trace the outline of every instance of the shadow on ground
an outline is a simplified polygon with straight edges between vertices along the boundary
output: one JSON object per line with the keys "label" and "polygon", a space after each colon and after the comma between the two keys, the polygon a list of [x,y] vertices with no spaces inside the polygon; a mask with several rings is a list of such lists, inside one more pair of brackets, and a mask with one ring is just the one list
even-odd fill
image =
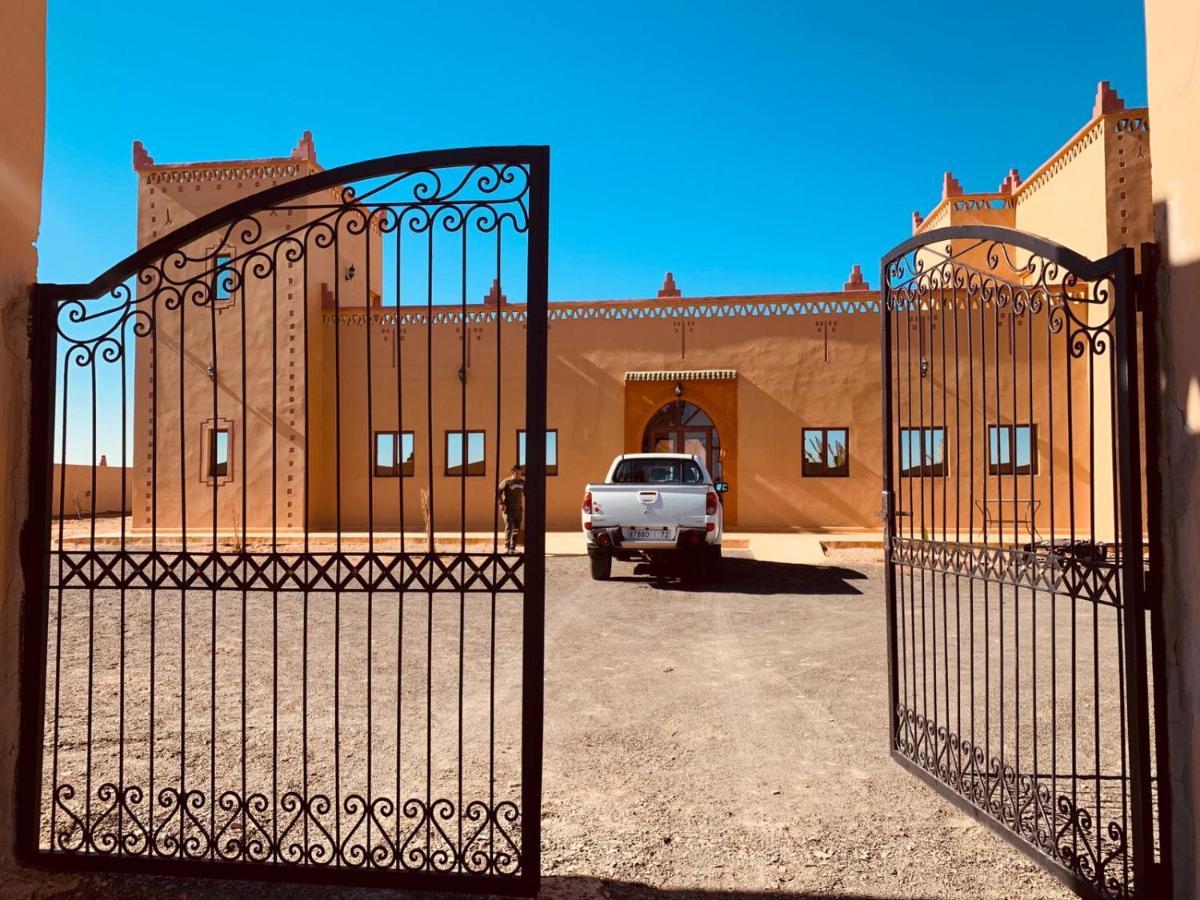
{"label": "shadow on ground", "polygon": [[[121,898],[125,900],[149,900],[169,896],[185,896],[192,900],[216,900],[226,898],[265,898],[269,900],[407,900],[462,900],[463,894],[406,891],[391,889],[357,888],[256,881],[241,881],[137,875],[124,876],[103,875],[82,878],[74,885],[45,893],[35,892],[24,896],[41,896],[82,900],[86,898]],[[893,895],[775,889],[771,890],[716,890],[656,887],[644,883],[575,875],[542,876],[538,897],[547,900],[807,900],[892,900]]]}
{"label": "shadow on ground", "polygon": [[[822,566],[758,561],[750,558],[726,557],[722,562],[721,580],[713,581],[695,578],[676,560],[636,564],[632,575],[613,575],[612,581],[646,583],[655,589],[693,593],[745,594],[758,595],[791,594],[856,595],[863,593],[850,582],[865,580],[870,576],[859,571],[839,566]],[[614,571],[618,571],[622,564],[614,563]]]}
{"label": "shadow on ground", "polygon": [[865,895],[857,893],[834,893],[819,891],[812,892],[782,888],[771,890],[730,890],[669,888],[657,887],[643,883],[579,876],[545,876],[538,896],[550,900],[640,900],[720,900],[766,900],[771,897],[780,900],[801,900],[805,898],[837,898],[841,900],[887,900],[892,895]]}

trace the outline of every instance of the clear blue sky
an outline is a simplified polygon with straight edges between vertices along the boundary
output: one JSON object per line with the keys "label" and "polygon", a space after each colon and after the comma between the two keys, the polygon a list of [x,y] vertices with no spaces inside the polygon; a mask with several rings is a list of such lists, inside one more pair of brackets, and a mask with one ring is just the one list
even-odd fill
{"label": "clear blue sky", "polygon": [[129,145],[140,138],[159,163],[285,155],[305,128],[313,131],[320,160],[325,167],[410,150],[486,144],[545,143],[552,146],[551,296],[557,300],[651,295],[670,268],[685,295],[839,289],[852,262],[861,262],[873,284],[880,253],[909,234],[911,210],[927,211],[939,198],[941,172],[951,168],[967,189],[995,189],[1010,166],[1027,174],[1088,119],[1097,80],[1109,79],[1131,106],[1145,103],[1143,12],[1137,0],[984,3],[802,2],[475,3],[387,2],[113,3],[49,0],[47,145],[40,278],[46,281],[87,281],[135,248],[135,188]]}
{"label": "clear blue sky", "polygon": [[[471,145],[545,143],[552,147],[551,294],[552,299],[651,297],[671,269],[685,295],[837,290],[856,261],[875,284],[880,254],[910,233],[912,209],[927,212],[940,197],[941,172],[951,168],[967,190],[993,190],[1013,165],[1026,175],[1088,120],[1097,81],[1108,78],[1132,106],[1145,101],[1144,39],[1141,3],[1081,0],[1064,3],[865,3],[738,2],[542,3],[308,2],[230,4],[49,1],[47,146],[39,277],[44,281],[88,281],[135,249],[136,183],[131,165],[131,141],[141,139],[158,163],[286,155],[305,129],[313,131],[320,162],[327,167],[400,152]],[[101,384],[100,452],[121,458],[115,382]],[[74,428],[66,455],[74,462],[90,461],[90,411],[74,407],[87,392],[72,391]]]}

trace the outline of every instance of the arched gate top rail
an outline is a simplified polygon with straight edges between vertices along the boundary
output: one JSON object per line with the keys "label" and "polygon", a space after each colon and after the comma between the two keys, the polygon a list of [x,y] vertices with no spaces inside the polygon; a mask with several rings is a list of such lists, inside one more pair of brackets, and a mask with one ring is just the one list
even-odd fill
{"label": "arched gate top rail", "polygon": [[149,263],[221,227],[235,223],[244,216],[323,190],[374,177],[463,166],[504,165],[545,167],[549,160],[549,147],[545,145],[507,146],[463,148],[392,155],[348,164],[319,172],[256,192],[204,215],[168,233],[131,254],[88,283],[70,284],[39,283],[34,286],[34,299],[77,300],[94,298],[114,289]]}
{"label": "arched gate top rail", "polygon": [[[881,258],[884,271],[908,254],[926,247],[937,246],[955,240],[968,239],[1012,246],[1032,252],[1050,262],[1063,267],[1082,279],[1092,280],[1114,272],[1117,257],[1130,251],[1124,249],[1094,261],[1065,246],[1046,238],[1016,229],[999,226],[967,225],[940,228],[914,236],[894,247]],[[880,290],[886,289],[887,283],[885,278]]]}

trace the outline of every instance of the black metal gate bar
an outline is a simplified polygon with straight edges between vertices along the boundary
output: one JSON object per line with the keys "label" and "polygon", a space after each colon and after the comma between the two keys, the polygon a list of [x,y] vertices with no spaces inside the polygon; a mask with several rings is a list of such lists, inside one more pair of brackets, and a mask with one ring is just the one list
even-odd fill
{"label": "black metal gate bar", "polygon": [[971,226],[936,230],[904,242],[884,257],[881,328],[889,711],[892,756],[1086,896],[1153,897],[1162,890],[1163,753],[1159,677],[1150,678],[1161,659],[1161,617],[1147,596],[1146,528],[1153,548],[1155,522],[1143,520],[1144,495],[1156,489],[1152,473],[1142,484],[1141,442],[1152,457],[1153,409],[1144,422],[1140,409],[1139,346],[1152,356],[1148,304],[1136,305],[1132,249],[1094,262],[1048,241],[1004,228]]}
{"label": "black metal gate bar", "polygon": [[[259,169],[275,186],[208,213],[186,205],[182,176],[145,174],[163,208],[179,201],[184,223],[86,285],[37,285],[31,315],[33,406],[30,509],[21,544],[25,579],[18,850],[33,865],[516,894],[535,894],[539,878],[543,679],[548,148],[511,146],[401,155],[308,174],[290,163]],[[504,465],[502,429],[521,426],[526,442],[525,549],[499,552],[494,498]],[[119,495],[132,512],[104,520],[98,501],[103,448],[120,454]],[[67,521],[68,462],[86,471],[90,509]],[[490,462],[471,428],[494,422],[496,455]],[[500,284],[525,290],[526,304],[506,306]],[[468,305],[469,296],[490,280],[494,289],[483,306]],[[493,361],[480,337],[488,322],[494,327]],[[50,508],[55,455],[59,461],[57,509]],[[445,460],[435,456],[435,430],[445,430]],[[425,488],[404,490],[423,464]]]}
{"label": "black metal gate bar", "polygon": [[1150,673],[1152,678],[1151,701],[1153,715],[1150,720],[1159,739],[1152,742],[1155,750],[1153,787],[1155,791],[1152,799],[1157,822],[1156,849],[1161,890],[1169,895],[1172,866],[1170,857],[1171,847],[1168,834],[1171,817],[1166,735],[1165,658],[1163,650],[1166,644],[1162,606],[1162,533],[1160,525],[1162,512],[1163,485],[1159,459],[1159,439],[1161,420],[1161,394],[1155,387],[1160,367],[1156,326],[1158,319],[1157,281],[1160,261],[1157,244],[1145,243],[1140,248],[1137,292],[1143,364],[1140,369],[1145,373],[1143,430],[1146,506],[1148,568],[1145,591],[1146,603],[1150,609],[1148,645],[1151,649]]}

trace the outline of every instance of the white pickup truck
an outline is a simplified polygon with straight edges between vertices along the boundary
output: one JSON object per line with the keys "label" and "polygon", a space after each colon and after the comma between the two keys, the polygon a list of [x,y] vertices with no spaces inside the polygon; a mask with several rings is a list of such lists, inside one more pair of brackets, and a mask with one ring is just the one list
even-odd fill
{"label": "white pickup truck", "polygon": [[614,460],[603,483],[587,485],[582,505],[582,524],[587,543],[593,580],[609,579],[613,559],[657,561],[669,556],[681,557],[683,575],[715,580],[720,576],[723,506],[720,495],[729,489],[725,482],[714,482],[700,456],[671,453],[622,454]]}

